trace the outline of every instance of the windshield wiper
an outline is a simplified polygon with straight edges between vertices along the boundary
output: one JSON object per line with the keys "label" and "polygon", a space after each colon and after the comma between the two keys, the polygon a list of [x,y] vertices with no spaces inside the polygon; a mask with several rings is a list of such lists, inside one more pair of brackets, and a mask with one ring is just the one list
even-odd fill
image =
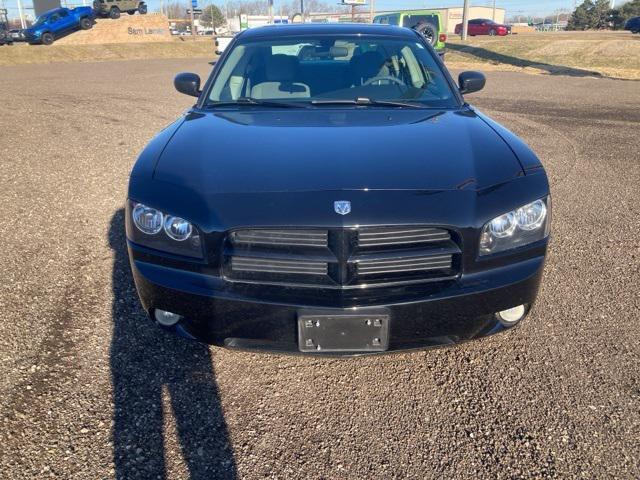
{"label": "windshield wiper", "polygon": [[366,97],[358,97],[352,100],[346,99],[311,100],[311,105],[351,105],[374,106],[385,106],[407,108],[416,108],[421,109],[426,108],[424,105],[415,103],[409,103],[397,101],[383,100],[377,100]]}
{"label": "windshield wiper", "polygon": [[306,104],[290,102],[282,102],[258,99],[250,97],[242,97],[231,101],[212,101],[204,106],[208,108],[223,106],[234,106],[243,105],[260,106],[282,108],[307,108]]}

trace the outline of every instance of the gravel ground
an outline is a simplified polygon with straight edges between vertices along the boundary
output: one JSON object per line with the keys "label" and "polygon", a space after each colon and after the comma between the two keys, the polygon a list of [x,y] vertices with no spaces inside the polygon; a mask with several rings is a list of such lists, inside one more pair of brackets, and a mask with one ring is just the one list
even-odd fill
{"label": "gravel ground", "polygon": [[539,301],[526,323],[508,333],[453,348],[369,358],[329,359],[260,355],[212,349],[164,334],[146,321],[133,288],[124,247],[122,211],[129,169],[148,138],[188,107],[191,100],[172,91],[171,78],[180,70],[209,71],[205,60],[157,60],[5,67],[0,78],[0,213],[3,241],[0,257],[4,278],[0,298],[0,478],[144,478],[300,478],[577,478],[640,478],[639,258],[640,178],[638,151],[640,83],[613,80],[494,72],[489,74],[487,88],[469,99],[523,137],[543,159],[550,175],[554,200],[554,236]]}

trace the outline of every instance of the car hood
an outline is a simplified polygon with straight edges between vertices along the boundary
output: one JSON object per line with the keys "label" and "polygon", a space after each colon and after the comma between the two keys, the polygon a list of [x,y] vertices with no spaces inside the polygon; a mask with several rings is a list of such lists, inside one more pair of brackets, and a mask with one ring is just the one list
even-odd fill
{"label": "car hood", "polygon": [[263,110],[249,109],[239,111],[189,112],[168,142],[153,171],[154,180],[188,188],[201,194],[355,190],[434,190],[479,189],[509,181],[524,174],[520,163],[504,140],[481,118],[471,110],[443,111],[368,108]]}

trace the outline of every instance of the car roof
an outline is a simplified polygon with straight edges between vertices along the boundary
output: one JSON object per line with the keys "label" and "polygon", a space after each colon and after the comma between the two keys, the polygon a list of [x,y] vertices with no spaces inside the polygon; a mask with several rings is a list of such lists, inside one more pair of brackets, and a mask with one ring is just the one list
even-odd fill
{"label": "car roof", "polygon": [[67,9],[62,7],[58,7],[44,12],[39,16],[43,16],[50,15],[50,14],[58,12],[58,11],[67,10]]}
{"label": "car roof", "polygon": [[378,24],[348,23],[313,23],[297,24],[286,24],[268,25],[249,29],[241,32],[240,36],[243,40],[257,38],[271,38],[281,36],[330,35],[355,35],[390,36],[410,38],[415,39],[415,32],[409,29],[402,27]]}

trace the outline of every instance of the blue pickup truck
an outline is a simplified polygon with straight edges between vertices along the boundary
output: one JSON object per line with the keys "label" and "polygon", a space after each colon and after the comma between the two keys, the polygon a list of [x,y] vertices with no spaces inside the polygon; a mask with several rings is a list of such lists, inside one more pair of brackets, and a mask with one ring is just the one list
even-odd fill
{"label": "blue pickup truck", "polygon": [[93,27],[95,15],[92,7],[78,7],[73,9],[63,8],[58,8],[47,11],[38,17],[36,21],[31,27],[24,30],[25,39],[31,44],[39,44],[49,45],[53,43],[55,39],[73,31],[80,29],[86,30]]}

